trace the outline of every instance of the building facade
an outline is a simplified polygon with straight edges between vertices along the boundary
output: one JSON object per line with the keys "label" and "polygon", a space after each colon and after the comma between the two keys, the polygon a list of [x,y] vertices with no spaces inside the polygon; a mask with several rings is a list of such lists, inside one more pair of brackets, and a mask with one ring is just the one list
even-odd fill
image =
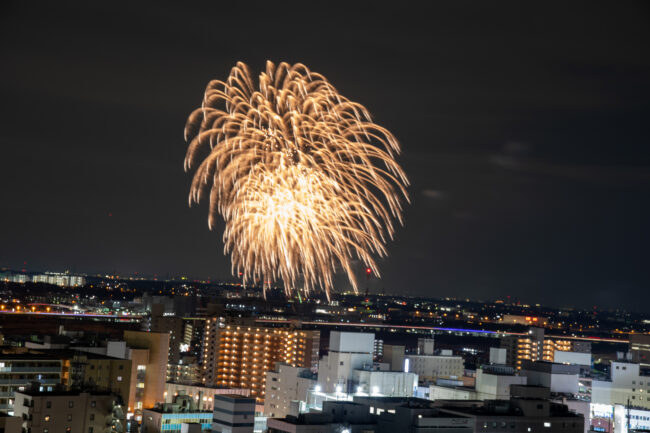
{"label": "building facade", "polygon": [[212,427],[212,431],[216,433],[253,433],[255,422],[255,411],[256,399],[234,395],[229,396],[223,395],[215,395]]}
{"label": "building facade", "polygon": [[309,390],[315,387],[317,381],[313,372],[309,369],[301,367],[296,367],[281,363],[276,363],[275,369],[266,373],[266,392],[264,402],[264,414],[270,417],[282,418],[290,414],[297,415],[297,405],[293,402],[306,401]]}
{"label": "building facade", "polygon": [[63,391],[43,392],[38,391],[22,391],[16,393],[15,415],[21,417],[23,432],[41,433],[102,433],[107,430],[118,431],[125,431],[125,417],[123,409],[118,397],[111,393],[95,393],[72,391]]}
{"label": "building facade", "polygon": [[215,318],[206,324],[201,365],[202,383],[207,386],[250,388],[252,396],[263,402],[265,393],[266,373],[272,369],[277,361],[291,365],[315,370],[318,364],[318,352],[321,332],[284,328],[270,328],[227,325]]}

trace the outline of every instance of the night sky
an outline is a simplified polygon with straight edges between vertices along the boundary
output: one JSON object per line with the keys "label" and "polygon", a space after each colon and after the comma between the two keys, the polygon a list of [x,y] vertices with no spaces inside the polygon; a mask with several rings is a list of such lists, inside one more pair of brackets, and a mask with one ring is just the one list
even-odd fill
{"label": "night sky", "polygon": [[133,273],[230,279],[230,259],[222,255],[221,226],[210,232],[207,227],[208,205],[188,207],[187,198],[191,176],[183,171],[185,119],[199,104],[209,79],[224,78],[238,59],[260,71],[266,60],[300,62],[325,75],[344,95],[365,105],[378,123],[393,131],[405,149],[399,160],[410,177],[412,202],[396,240],[388,245],[389,257],[380,261],[383,279],[371,281],[372,290],[437,297],[454,296],[487,300],[511,296],[527,303],[630,308],[646,312],[650,303],[649,243],[650,239],[650,5],[646,2],[394,2],[391,8],[380,8],[378,2],[305,2],[289,7],[283,2],[173,2],[168,5],[158,2],[12,2],[0,7],[0,267],[36,270]]}

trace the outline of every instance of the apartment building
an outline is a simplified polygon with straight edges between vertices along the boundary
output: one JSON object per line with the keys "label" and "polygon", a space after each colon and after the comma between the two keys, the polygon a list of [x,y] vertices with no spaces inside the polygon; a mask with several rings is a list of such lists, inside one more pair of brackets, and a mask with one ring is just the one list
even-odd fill
{"label": "apartment building", "polygon": [[239,387],[251,389],[251,396],[263,401],[265,393],[266,373],[274,368],[275,362],[282,362],[289,365],[311,369],[317,369],[320,332],[286,328],[271,328],[228,325],[215,318],[206,324],[201,363],[202,383],[207,386]]}

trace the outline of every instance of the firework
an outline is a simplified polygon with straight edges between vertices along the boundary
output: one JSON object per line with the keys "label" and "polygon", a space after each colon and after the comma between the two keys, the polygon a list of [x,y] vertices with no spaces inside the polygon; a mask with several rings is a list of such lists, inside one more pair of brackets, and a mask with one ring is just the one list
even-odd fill
{"label": "firework", "polygon": [[218,214],[225,220],[224,253],[231,255],[232,272],[241,274],[244,282],[282,279],[287,294],[301,288],[306,293],[318,286],[330,294],[336,269],[343,268],[356,292],[357,286],[353,263],[358,259],[379,275],[374,258],[386,256],[386,242],[393,237],[396,221],[402,224],[402,203],[408,200],[406,175],[394,159],[400,151],[399,143],[389,131],[374,123],[365,107],[344,97],[321,75],[301,64],[267,63],[256,84],[248,67],[240,61],[232,70],[226,81],[213,80],[207,85],[202,105],[190,115],[185,130],[186,140],[190,141],[185,161],[186,171],[196,167],[189,199],[191,205],[208,195],[210,204],[208,224],[212,229]]}

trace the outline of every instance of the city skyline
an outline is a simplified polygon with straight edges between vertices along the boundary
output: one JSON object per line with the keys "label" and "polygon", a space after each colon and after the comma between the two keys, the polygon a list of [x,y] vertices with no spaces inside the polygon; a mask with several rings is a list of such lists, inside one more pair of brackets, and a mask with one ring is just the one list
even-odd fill
{"label": "city skyline", "polygon": [[[224,76],[236,60],[246,61],[258,71],[266,60],[300,62],[327,76],[342,93],[366,106],[378,122],[391,130],[404,147],[398,161],[410,176],[413,204],[405,209],[405,226],[397,230],[397,240],[388,244],[388,257],[379,261],[382,280],[371,279],[368,286],[416,296],[497,299],[508,295],[541,304],[607,305],[638,309],[650,302],[650,277],[646,270],[650,209],[647,196],[650,179],[649,134],[643,123],[650,113],[650,64],[642,41],[648,39],[648,5],[632,2],[613,7],[601,1],[539,7],[521,4],[397,6],[393,9],[335,8],[318,11],[264,7],[251,15],[244,6],[176,8],[172,5],[115,7],[92,5],[45,5],[38,9],[16,3],[2,7],[0,57],[8,67],[0,71],[3,158],[10,162],[0,172],[5,194],[0,207],[0,267],[39,269],[115,270],[119,272],[226,277],[230,274],[230,257],[222,255],[222,223],[210,233],[205,222],[206,205],[187,207],[190,178],[183,170],[185,119],[210,78]],[[365,287],[364,265],[358,264],[362,291]]]}

